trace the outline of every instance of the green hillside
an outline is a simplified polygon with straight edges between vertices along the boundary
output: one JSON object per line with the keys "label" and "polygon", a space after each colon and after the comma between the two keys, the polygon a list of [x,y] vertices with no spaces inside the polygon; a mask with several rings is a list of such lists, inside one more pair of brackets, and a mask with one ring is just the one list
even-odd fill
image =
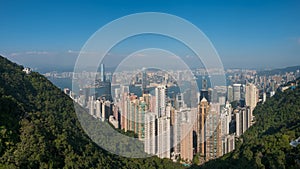
{"label": "green hillside", "polygon": [[248,130],[245,133],[239,140],[235,151],[219,159],[207,163],[200,168],[244,168],[242,169],[251,168],[275,168],[273,169],[284,168],[292,169],[300,168],[300,144],[295,148],[289,145],[290,142],[300,137],[300,89],[299,85],[294,89],[290,89],[283,92],[278,91],[275,96],[272,97],[263,104],[258,105],[254,111],[257,122]]}
{"label": "green hillside", "polygon": [[6,59],[0,56],[0,168],[97,168],[183,168],[180,164],[173,163],[169,160],[155,157],[143,159],[129,159],[113,155],[100,148],[89,139],[82,129],[77,119],[74,109],[73,101],[50,82],[46,78],[35,72],[28,74],[22,73],[23,67],[13,63]]}

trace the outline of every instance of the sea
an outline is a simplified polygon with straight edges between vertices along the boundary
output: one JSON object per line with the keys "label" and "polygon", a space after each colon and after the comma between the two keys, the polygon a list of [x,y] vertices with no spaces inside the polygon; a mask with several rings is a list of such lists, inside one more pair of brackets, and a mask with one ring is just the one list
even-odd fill
{"label": "sea", "polygon": [[[55,85],[62,90],[65,88],[68,88],[74,91],[79,91],[79,87],[76,85],[74,85],[74,89],[72,89],[72,79],[70,78],[58,78],[48,77],[48,81],[49,80]],[[201,90],[202,86],[202,80],[203,78],[207,80],[208,84],[207,82],[208,86],[206,87],[211,87],[210,80],[211,79],[207,76],[197,76],[195,80],[196,80],[198,87],[199,90]],[[183,86],[187,88],[188,88],[188,84],[187,86]],[[113,88],[112,86],[112,90],[114,90]],[[228,82],[227,83],[228,85]]]}

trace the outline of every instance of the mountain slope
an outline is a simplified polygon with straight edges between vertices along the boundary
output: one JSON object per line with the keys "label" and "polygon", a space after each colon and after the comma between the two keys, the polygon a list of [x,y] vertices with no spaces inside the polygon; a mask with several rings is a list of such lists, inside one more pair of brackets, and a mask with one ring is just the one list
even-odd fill
{"label": "mountain slope", "polygon": [[299,85],[294,89],[290,89],[283,92],[278,91],[275,95],[264,103],[259,105],[255,108],[254,113],[257,122],[248,130],[244,134],[237,142],[237,146],[235,151],[219,159],[204,164],[201,168],[275,168],[300,168],[300,146],[294,147],[290,146],[290,142],[300,137],[300,87]]}
{"label": "mountain slope", "polygon": [[22,71],[23,67],[11,62],[0,55],[0,168],[182,168],[180,164],[173,163],[169,160],[154,157],[145,159],[128,159],[113,155],[100,148],[92,142],[82,129],[77,119],[74,109],[73,101],[65,95],[56,87],[44,77],[34,72],[26,74]]}
{"label": "mountain slope", "polygon": [[269,76],[272,75],[283,75],[288,72],[297,72],[295,71],[300,70],[300,66],[294,66],[290,67],[282,68],[277,69],[269,70],[258,71],[258,75],[262,76],[263,75]]}

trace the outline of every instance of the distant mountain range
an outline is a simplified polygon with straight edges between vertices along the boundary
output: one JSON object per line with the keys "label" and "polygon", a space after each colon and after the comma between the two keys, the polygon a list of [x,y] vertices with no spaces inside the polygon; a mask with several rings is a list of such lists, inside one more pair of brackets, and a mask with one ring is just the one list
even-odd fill
{"label": "distant mountain range", "polygon": [[295,71],[300,70],[300,66],[291,66],[293,67],[280,68],[269,70],[258,71],[258,75],[277,75],[275,74],[280,75],[285,74],[287,72],[297,72]]}

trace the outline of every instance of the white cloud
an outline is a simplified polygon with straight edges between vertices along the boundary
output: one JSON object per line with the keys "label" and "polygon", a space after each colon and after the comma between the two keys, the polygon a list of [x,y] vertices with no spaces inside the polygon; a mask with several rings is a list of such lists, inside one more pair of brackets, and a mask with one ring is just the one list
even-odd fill
{"label": "white cloud", "polygon": [[21,55],[21,53],[13,53],[9,54],[9,55],[13,57]]}
{"label": "white cloud", "polygon": [[26,52],[25,53],[25,54],[32,55],[47,55],[51,53],[44,51],[28,51]]}
{"label": "white cloud", "polygon": [[75,54],[79,54],[79,51],[69,50],[68,49],[67,53]]}
{"label": "white cloud", "polygon": [[48,55],[52,53],[45,51],[26,51],[24,52],[16,52],[9,54],[10,56],[14,57],[18,56],[33,55]]}
{"label": "white cloud", "polygon": [[145,57],[146,55],[142,53],[137,53],[133,55],[136,57]]}
{"label": "white cloud", "polygon": [[[73,54],[80,55],[78,54],[85,55],[93,55],[91,56],[95,55],[93,56],[99,56],[99,52],[93,51],[78,51],[69,49],[67,52],[69,54]],[[105,55],[108,56],[114,56],[116,55],[110,52],[109,52]]]}

